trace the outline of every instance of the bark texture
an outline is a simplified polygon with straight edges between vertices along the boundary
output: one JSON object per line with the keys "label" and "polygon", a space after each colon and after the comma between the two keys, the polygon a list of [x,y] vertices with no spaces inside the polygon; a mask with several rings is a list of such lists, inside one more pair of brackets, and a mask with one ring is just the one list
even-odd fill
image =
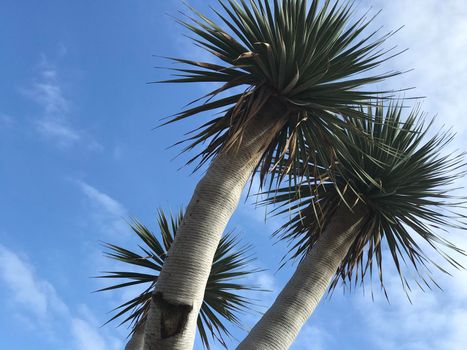
{"label": "bark texture", "polygon": [[131,338],[125,347],[125,350],[143,350],[144,342],[144,330],[145,326],[144,323],[140,323],[136,328]]}
{"label": "bark texture", "polygon": [[282,127],[286,119],[286,110],[284,105],[274,99],[270,99],[250,124],[237,148],[218,155],[212,162],[208,170],[197,186],[164,264],[157,283],[146,325],[144,350],[189,350],[193,349],[197,318],[203,300],[205,288],[212,264],[213,258],[223,232],[240,199],[241,193],[265,149],[271,142],[277,131],[276,127]]}
{"label": "bark texture", "polygon": [[363,211],[359,209],[351,213],[345,205],[341,205],[336,211],[331,222],[327,226],[316,244],[310,252],[298,266],[296,271],[272,305],[237,348],[237,350],[284,350],[288,349],[305,323],[311,315],[329,286],[330,282],[354,240],[357,225],[362,221]]}

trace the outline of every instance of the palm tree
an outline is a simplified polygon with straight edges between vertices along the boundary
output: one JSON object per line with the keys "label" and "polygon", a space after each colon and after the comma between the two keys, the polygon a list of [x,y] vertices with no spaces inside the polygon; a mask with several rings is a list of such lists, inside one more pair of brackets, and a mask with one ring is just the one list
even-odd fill
{"label": "palm tree", "polygon": [[[353,119],[348,120],[363,133],[359,136],[348,132],[348,136],[360,150],[349,149],[349,158],[338,158],[336,172],[331,178],[325,168],[315,184],[304,183],[279,190],[267,200],[282,204],[278,207],[293,212],[289,220],[277,233],[291,243],[291,258],[301,258],[296,271],[270,308],[236,349],[276,350],[288,348],[321,299],[327,288],[334,289],[340,279],[344,283],[363,283],[368,273],[372,277],[374,261],[377,267],[381,286],[385,292],[382,272],[383,256],[382,252],[384,240],[406,291],[410,290],[410,285],[404,274],[401,260],[415,271],[418,285],[430,287],[435,282],[428,267],[431,262],[444,271],[442,267],[433,262],[420,245],[420,241],[424,241],[456,268],[461,266],[441,248],[464,254],[461,250],[435,232],[440,229],[446,231],[450,228],[466,229],[464,218],[456,209],[463,205],[452,197],[449,191],[454,180],[464,175],[462,155],[442,155],[442,151],[452,137],[447,133],[432,137],[425,141],[429,129],[420,122],[418,109],[414,109],[405,123],[401,123],[402,106],[392,105],[386,109],[381,106],[369,112],[375,116],[371,120]],[[369,174],[364,178],[354,170],[356,163]],[[376,146],[377,141],[387,145],[386,151]],[[369,183],[368,178],[378,179]]]}
{"label": "palm tree", "polygon": [[[384,74],[372,73],[372,69],[391,57],[380,47],[390,33],[379,38],[377,32],[366,34],[366,29],[371,20],[364,16],[353,21],[353,6],[347,3],[313,0],[309,7],[306,1],[290,0],[273,1],[261,0],[218,0],[223,13],[214,9],[226,30],[190,6],[191,16],[178,22],[190,31],[196,44],[213,55],[214,63],[196,61],[180,58],[170,58],[181,66],[175,69],[177,76],[167,81],[177,83],[213,82],[222,84],[206,96],[203,101],[175,115],[168,123],[179,121],[205,112],[222,111],[195,130],[189,139],[185,151],[204,144],[204,148],[188,162],[198,162],[197,168],[210,161],[210,166],[196,188],[156,286],[145,330],[146,349],[191,349],[193,345],[195,324],[214,255],[222,233],[237,205],[242,191],[251,175],[258,170],[262,185],[273,168],[281,168],[282,172],[270,180],[291,176],[292,180],[297,173],[307,176],[312,172],[309,168],[298,169],[296,161],[310,156],[306,148],[314,149],[313,157],[318,159],[320,164],[332,164],[335,154],[339,154],[340,143],[346,139],[342,130],[348,126],[338,115],[356,115],[355,107],[365,105],[371,96],[389,96],[383,91],[373,91],[366,86],[399,74],[395,71]],[[170,308],[171,318],[164,317]]]}
{"label": "palm tree", "polygon": [[[143,346],[144,328],[151,300],[152,291],[157,284],[158,276],[178,228],[183,219],[183,211],[169,218],[160,210],[157,218],[161,241],[147,227],[136,221],[130,224],[131,229],[142,242],[138,245],[143,255],[112,244],[104,244],[107,249],[106,256],[117,261],[137,267],[140,271],[133,270],[112,272],[107,272],[98,278],[124,281],[99,290],[100,291],[109,291],[136,285],[146,285],[145,290],[130,300],[120,305],[114,309],[115,314],[107,323],[119,318],[123,320],[119,324],[129,323],[131,328],[130,338],[125,350],[141,350]],[[237,236],[230,232],[223,236],[217,249],[208,281],[200,313],[197,322],[197,329],[204,347],[209,350],[210,346],[208,335],[225,347],[225,336],[230,337],[231,335],[224,321],[240,326],[242,325],[236,314],[244,311],[252,306],[250,301],[239,293],[255,290],[259,291],[256,287],[239,283],[238,279],[256,273],[258,269],[247,269],[248,264],[253,260],[250,253],[251,246],[241,245]]]}

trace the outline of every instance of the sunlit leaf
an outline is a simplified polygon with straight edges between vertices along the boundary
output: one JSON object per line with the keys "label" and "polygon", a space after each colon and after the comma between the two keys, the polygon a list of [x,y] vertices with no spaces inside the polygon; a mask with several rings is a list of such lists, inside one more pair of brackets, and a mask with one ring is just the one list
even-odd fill
{"label": "sunlit leaf", "polygon": [[280,180],[284,177],[309,176],[308,163],[303,161],[307,156],[306,149],[313,149],[320,164],[333,165],[335,153],[339,153],[339,148],[348,144],[345,131],[350,126],[338,116],[343,115],[365,118],[365,114],[358,107],[367,106],[372,97],[389,98],[393,92],[377,89],[373,84],[399,74],[399,72],[376,73],[373,69],[393,56],[382,48],[382,44],[393,32],[381,35],[368,29],[373,17],[356,17],[353,2],[342,1],[313,0],[309,6],[306,1],[284,0],[271,2],[266,0],[219,0],[219,9],[212,9],[217,16],[216,20],[209,18],[188,5],[189,14],[177,21],[192,34],[194,42],[213,56],[212,62],[201,62],[185,58],[168,58],[179,65],[175,69],[176,77],[163,82],[187,83],[213,82],[222,84],[190,107],[174,116],[166,123],[171,123],[206,112],[221,113],[196,130],[187,140],[186,151],[201,145],[201,151],[188,162],[197,162],[197,169],[220,152],[230,149],[241,139],[243,134],[257,114],[259,108],[251,108],[275,102],[283,106],[285,121],[271,116],[270,122],[275,134],[272,142],[268,144],[257,167],[262,185],[271,174]]}
{"label": "sunlit leaf", "polygon": [[[424,242],[455,268],[462,267],[449,253],[465,254],[462,250],[444,238],[442,234],[454,229],[467,229],[466,220],[461,209],[465,209],[465,199],[455,197],[452,193],[454,182],[466,174],[463,154],[446,152],[453,135],[447,132],[429,136],[430,125],[426,126],[418,107],[412,110],[409,116],[403,121],[402,117],[404,108],[401,104],[394,103],[387,107],[380,104],[375,108],[369,108],[368,113],[373,118],[365,119],[347,118],[349,122],[363,133],[345,132],[350,141],[358,146],[348,148],[344,157],[339,157],[333,169],[320,168],[319,175],[314,183],[306,182],[274,191],[266,201],[278,204],[277,213],[289,213],[289,221],[275,233],[290,244],[290,258],[301,258],[314,246],[327,223],[331,221],[338,205],[342,205],[342,193],[351,191],[360,198],[368,210],[364,223],[359,229],[356,239],[335,275],[331,288],[335,288],[339,280],[347,283],[352,280],[363,283],[368,273],[372,277],[375,263],[381,286],[384,290],[383,275],[383,250],[387,249],[399,274],[403,286],[408,293],[410,286],[403,273],[409,268],[413,273],[417,284],[429,286],[435,283],[429,267],[434,265],[445,272],[427,253],[420,241]],[[386,150],[376,144],[387,145]],[[362,176],[360,169],[364,170],[367,176]]]}

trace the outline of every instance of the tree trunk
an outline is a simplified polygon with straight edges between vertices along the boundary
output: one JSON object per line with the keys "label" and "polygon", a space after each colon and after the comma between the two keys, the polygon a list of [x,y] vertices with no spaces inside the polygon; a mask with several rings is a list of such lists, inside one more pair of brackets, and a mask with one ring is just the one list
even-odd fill
{"label": "tree trunk", "polygon": [[341,204],[334,215],[332,220],[327,226],[313,248],[298,266],[296,271],[272,305],[237,348],[237,350],[283,350],[288,349],[305,323],[311,315],[328,287],[331,280],[348,251],[355,238],[356,228],[361,222],[363,217],[363,211],[355,209],[351,213],[345,204]]}
{"label": "tree trunk", "polygon": [[125,350],[143,350],[144,340],[144,333],[145,323],[143,322],[138,325],[133,333],[131,338],[125,347]]}
{"label": "tree trunk", "polygon": [[145,350],[189,350],[193,349],[197,317],[203,300],[205,288],[212,264],[213,258],[223,232],[239,201],[242,191],[266,148],[276,135],[278,127],[282,127],[286,120],[286,110],[284,105],[272,97],[251,121],[238,146],[225,153],[220,153],[212,162],[204,177],[198,183],[164,264],[156,285],[145,330]]}

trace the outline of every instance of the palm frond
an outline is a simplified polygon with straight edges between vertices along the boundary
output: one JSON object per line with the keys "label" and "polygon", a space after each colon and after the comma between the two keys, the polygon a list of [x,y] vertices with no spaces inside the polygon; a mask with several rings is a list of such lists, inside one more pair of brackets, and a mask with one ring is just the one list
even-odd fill
{"label": "palm frond", "polygon": [[[347,142],[344,130],[350,126],[338,116],[343,115],[363,116],[357,107],[366,106],[372,97],[389,98],[391,91],[371,90],[370,85],[399,74],[401,72],[376,73],[372,71],[393,56],[382,48],[382,43],[395,32],[382,35],[367,30],[373,18],[366,15],[355,17],[353,3],[344,1],[313,0],[308,7],[307,1],[289,0],[218,0],[222,11],[213,9],[221,23],[216,22],[188,5],[190,15],[177,21],[192,33],[192,40],[200,47],[212,54],[215,62],[202,62],[180,58],[168,58],[182,66],[174,69],[176,76],[163,82],[188,83],[211,82],[223,84],[204,97],[204,102],[193,105],[172,117],[167,123],[171,123],[203,113],[221,110],[220,115],[211,119],[194,131],[187,141],[185,152],[205,143],[204,148],[189,163],[197,161],[199,167],[220,152],[228,150],[236,144],[262,106],[275,102],[284,106],[286,121],[271,117],[270,123],[277,132],[272,142],[268,145],[257,168],[262,185],[271,170],[280,165],[282,172],[279,176],[308,175],[308,169],[299,169],[298,164],[309,165],[300,161],[310,156],[305,147],[315,150],[314,156],[322,164],[332,164],[340,143]],[[244,91],[232,95],[228,93],[239,89]]]}
{"label": "palm frond", "polygon": [[[242,244],[237,236],[231,232],[223,236],[216,251],[211,272],[207,284],[204,298],[197,324],[197,328],[203,344],[206,349],[210,348],[210,336],[225,347],[225,336],[230,338],[231,334],[226,323],[241,326],[237,315],[248,310],[252,305],[251,301],[243,295],[245,291],[259,290],[257,287],[243,283],[239,280],[258,271],[257,269],[249,269],[248,265],[255,259],[251,256],[251,246]],[[112,259],[137,268],[138,272],[130,270],[122,271],[104,272],[99,278],[123,281],[98,290],[109,291],[135,285],[146,285],[145,290],[130,300],[121,304],[113,310],[114,314],[106,323],[117,319],[121,320],[120,325],[129,322],[132,334],[138,325],[145,322],[150,305],[152,294],[167,253],[173,241],[177,229],[183,218],[183,210],[168,218],[163,211],[159,209],[157,219],[160,235],[160,239],[150,231],[147,227],[135,220],[130,225],[131,229],[137,236],[141,242],[139,246],[141,252],[137,253],[112,244],[105,244],[106,256]]]}
{"label": "palm frond", "polygon": [[[455,268],[462,267],[447,251],[465,255],[465,252],[444,238],[440,233],[455,229],[467,229],[465,217],[460,209],[465,208],[465,199],[455,197],[452,193],[454,182],[466,174],[463,154],[443,154],[453,136],[448,132],[440,133],[432,137],[428,137],[429,127],[425,125],[419,107],[413,109],[406,120],[402,122],[403,106],[397,103],[393,103],[386,107],[381,104],[375,108],[369,108],[368,113],[372,118],[366,120],[351,118],[347,120],[368,137],[349,132],[347,136],[358,148],[348,148],[345,157],[338,159],[336,168],[330,170],[323,168],[314,183],[303,183],[276,191],[265,201],[279,204],[277,213],[289,212],[289,221],[275,233],[280,237],[290,242],[289,259],[302,258],[314,245],[339,205],[347,205],[342,202],[346,192],[357,196],[367,208],[368,212],[365,222],[360,228],[356,239],[337,272],[331,286],[332,291],[340,279],[345,283],[363,283],[368,273],[371,278],[376,263],[380,284],[384,291],[383,272],[383,249],[387,248],[399,274],[404,290],[409,291],[410,285],[403,271],[408,268],[415,272],[416,282],[420,286],[419,279],[427,288],[436,283],[429,267],[433,265],[445,272],[425,251],[421,242],[424,242]],[[369,177],[364,177],[356,166],[367,173]],[[387,145],[386,150],[377,144]],[[371,182],[368,178],[376,180]]]}

